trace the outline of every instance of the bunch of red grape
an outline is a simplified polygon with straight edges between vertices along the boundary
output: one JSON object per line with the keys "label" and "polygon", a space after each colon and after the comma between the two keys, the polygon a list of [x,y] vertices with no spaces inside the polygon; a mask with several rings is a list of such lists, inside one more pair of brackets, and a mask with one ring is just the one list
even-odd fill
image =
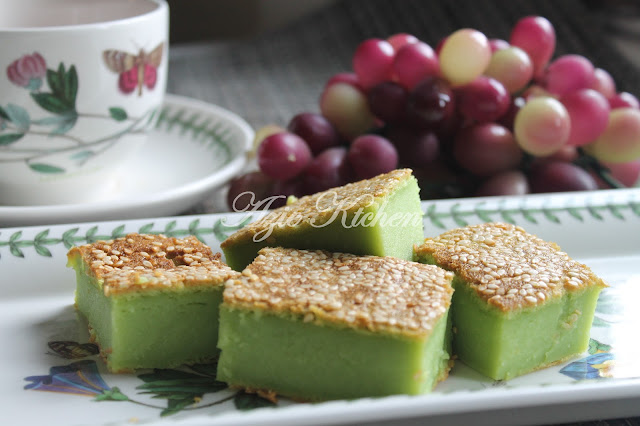
{"label": "bunch of red grape", "polygon": [[292,118],[286,129],[270,125],[256,133],[258,170],[233,179],[228,196],[229,207],[241,210],[250,202],[282,194],[281,200],[266,207],[281,205],[288,195],[301,196],[377,175],[399,167],[411,167],[420,181],[422,199],[490,195],[518,195],[530,193],[583,190],[634,185],[640,173],[640,104],[635,96],[625,92],[619,93],[610,74],[581,55],[565,55],[552,59],[557,39],[552,24],[543,17],[532,16],[521,19],[513,28],[509,40],[490,39],[475,29],[461,29],[444,38],[435,49],[410,34],[397,34],[385,39],[367,39],[359,45],[353,56],[353,72],[335,74],[326,84],[320,98],[320,113],[301,113]]}

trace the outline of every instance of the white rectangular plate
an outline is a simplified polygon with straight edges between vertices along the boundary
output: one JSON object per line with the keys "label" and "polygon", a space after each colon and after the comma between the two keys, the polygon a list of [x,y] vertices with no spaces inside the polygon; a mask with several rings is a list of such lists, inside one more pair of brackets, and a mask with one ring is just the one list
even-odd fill
{"label": "white rectangular plate", "polygon": [[256,397],[224,388],[215,378],[215,367],[199,366],[179,370],[143,371],[128,375],[109,375],[89,342],[85,324],[77,316],[73,308],[74,272],[65,266],[68,247],[120,236],[130,232],[159,233],[175,236],[194,234],[218,251],[220,241],[252,218],[248,214],[210,215],[21,228],[0,228],[0,385],[0,424],[95,425],[128,424],[292,424],[400,423],[461,424],[469,423],[514,424],[557,422],[640,415],[640,308],[640,189],[535,196],[454,200],[423,203],[426,236],[433,236],[453,227],[488,221],[510,221],[547,240],[555,241],[574,258],[586,263],[612,286],[601,293],[593,326],[589,351],[563,364],[504,382],[491,381],[458,362],[448,378],[429,395],[410,397],[406,396],[300,405],[283,399],[275,408]]}

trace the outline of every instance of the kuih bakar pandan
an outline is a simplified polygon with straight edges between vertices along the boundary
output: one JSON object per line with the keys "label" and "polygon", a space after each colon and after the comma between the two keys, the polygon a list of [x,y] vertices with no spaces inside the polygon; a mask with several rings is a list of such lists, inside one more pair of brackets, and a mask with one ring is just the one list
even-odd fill
{"label": "kuih bakar pandan", "polygon": [[239,275],[220,260],[220,254],[213,254],[210,248],[193,237],[177,238],[154,235],[129,234],[125,237],[72,248],[68,254],[68,265],[76,270],[77,284],[75,299],[77,309],[88,321],[91,339],[99,345],[101,354],[110,372],[129,372],[139,368],[167,368],[212,361],[217,358],[218,310],[221,302],[224,282]]}
{"label": "kuih bakar pandan", "polygon": [[511,224],[489,223],[450,230],[437,237],[424,239],[421,208],[411,170],[402,169],[303,198],[268,214],[229,237],[222,245],[231,267],[194,237],[180,238],[135,234],[70,249],[67,263],[77,271],[76,308],[88,321],[92,340],[96,341],[110,372],[127,372],[140,368],[170,368],[186,364],[218,361],[218,380],[271,397],[276,394],[303,400],[320,400],[428,392],[449,373],[454,357],[493,379],[509,379],[565,360],[586,350],[598,293],[607,285],[586,266],[569,258],[556,244],[544,241]]}
{"label": "kuih bakar pandan", "polygon": [[487,223],[448,231],[435,238],[427,238],[424,243],[415,247],[416,261],[438,265],[455,273],[453,282],[454,292],[451,313],[454,332],[453,350],[459,360],[493,379],[508,379],[559,363],[586,350],[598,295],[606,285],[586,266],[572,259],[554,243],[547,242],[514,225],[497,223]]}
{"label": "kuih bakar pandan", "polygon": [[393,256],[411,261],[413,244],[422,240],[424,235],[418,184],[410,169],[399,169],[378,176],[300,198],[294,202],[272,211],[265,216],[234,233],[221,244],[228,265],[239,272],[252,261],[263,247],[281,247],[307,249],[318,249],[362,255]]}
{"label": "kuih bakar pandan", "polygon": [[276,248],[264,248],[240,276],[227,282],[220,311],[220,336],[218,345],[221,350],[217,378],[231,385],[275,399],[277,395],[312,401],[404,394],[420,394],[430,391],[436,383],[447,377],[451,364],[448,313],[452,293],[451,282],[453,274],[437,267],[391,257],[361,256],[323,251]]}

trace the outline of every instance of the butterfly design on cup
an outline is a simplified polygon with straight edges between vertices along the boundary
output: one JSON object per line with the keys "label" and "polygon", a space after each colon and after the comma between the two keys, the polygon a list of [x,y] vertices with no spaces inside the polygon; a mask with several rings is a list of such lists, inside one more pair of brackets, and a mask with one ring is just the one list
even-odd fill
{"label": "butterfly design on cup", "polygon": [[140,49],[137,55],[135,54],[114,49],[110,49],[103,51],[103,59],[108,69],[115,73],[119,74],[118,87],[122,93],[129,94],[133,92],[137,89],[138,96],[142,96],[143,86],[150,90],[154,88],[157,81],[157,69],[160,65],[162,61],[164,48],[164,42],[162,42],[148,53],[144,49]]}

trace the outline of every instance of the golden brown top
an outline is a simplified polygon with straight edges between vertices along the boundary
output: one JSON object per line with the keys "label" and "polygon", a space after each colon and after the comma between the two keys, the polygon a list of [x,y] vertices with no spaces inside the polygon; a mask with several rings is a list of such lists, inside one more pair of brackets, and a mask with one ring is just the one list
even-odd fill
{"label": "golden brown top", "polygon": [[221,244],[223,248],[239,241],[245,241],[256,236],[260,239],[261,233],[274,228],[293,228],[303,224],[307,224],[318,227],[330,220],[335,220],[335,211],[349,213],[382,203],[391,193],[412,179],[412,169],[397,169],[388,173],[377,176],[373,178],[352,183],[346,185],[303,197],[288,205],[275,209],[262,218],[248,225],[231,235]]}
{"label": "golden brown top", "polygon": [[514,225],[501,223],[488,223],[479,225],[469,226],[448,231],[435,238],[427,238],[423,244],[414,246],[414,251],[419,260],[432,255],[437,264],[454,272],[471,286],[482,299],[504,311],[541,304],[551,298],[560,297],[566,291],[575,291],[592,285],[607,286],[586,266],[573,260],[554,243],[545,241]]}
{"label": "golden brown top", "polygon": [[88,273],[92,274],[102,284],[105,295],[151,288],[179,288],[187,286],[210,285],[221,285],[228,279],[239,275],[220,260],[221,254],[213,254],[210,248],[192,236],[184,238],[167,237],[163,235],[130,234],[124,237],[106,241],[98,241],[94,243],[72,248],[68,253],[69,260],[78,257],[87,265]]}
{"label": "golden brown top", "polygon": [[289,312],[301,315],[305,322],[321,320],[374,331],[382,330],[413,336],[427,336],[435,324],[449,307],[453,291],[451,284],[453,274],[433,265],[426,265],[391,257],[359,256],[348,254],[277,248],[263,248],[258,256],[243,272],[239,279],[230,280],[225,284],[224,297],[225,304],[253,309],[263,309],[275,312]]}

